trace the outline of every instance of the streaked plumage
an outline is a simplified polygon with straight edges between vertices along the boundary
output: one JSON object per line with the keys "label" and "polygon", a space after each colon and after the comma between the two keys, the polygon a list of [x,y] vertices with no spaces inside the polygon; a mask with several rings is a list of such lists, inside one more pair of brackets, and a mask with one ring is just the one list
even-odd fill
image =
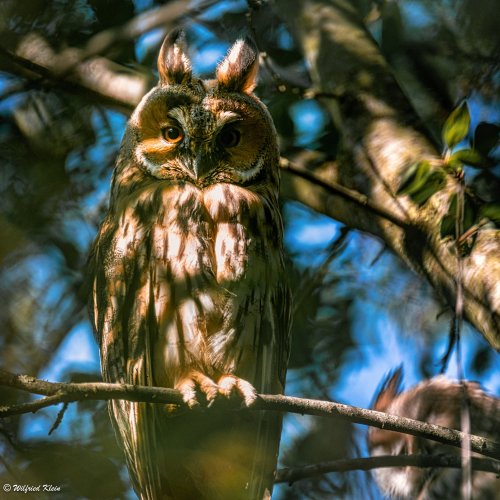
{"label": "streaked plumage", "polygon": [[[252,94],[259,59],[251,41],[237,41],[218,68],[216,81],[202,81],[192,76],[189,62],[175,34],[164,40],[158,63],[160,82],[140,102],[128,124],[112,182],[109,212],[100,229],[91,254],[90,269],[93,278],[92,313],[101,351],[103,378],[108,381],[178,388],[191,408],[217,397],[236,395],[249,405],[258,393],[283,393],[288,350],[290,297],[283,273],[282,226],[278,202],[279,175],[278,168],[279,155],[275,130],[266,107]],[[282,420],[278,414],[255,412],[199,412],[188,410],[179,415],[162,406],[115,401],[110,406],[111,417],[124,448],[134,488],[141,498],[198,498],[257,499],[271,494]]]}
{"label": "streaked plumage", "polygon": [[[471,432],[500,442],[500,400],[484,392],[476,382],[464,382],[465,386],[440,376],[424,381],[412,388],[401,393],[399,388],[402,377],[401,367],[386,378],[375,400],[374,409],[392,414],[460,430],[462,400],[466,392],[470,410]],[[461,470],[448,468],[430,469],[412,467],[382,468],[374,470],[376,480],[380,488],[389,498],[426,500],[457,499],[461,497]],[[460,454],[460,449],[405,434],[385,430],[372,427],[369,431],[368,445],[372,455],[441,454]],[[472,473],[472,491],[474,499],[489,500],[500,500],[500,479],[490,473],[477,471]]]}

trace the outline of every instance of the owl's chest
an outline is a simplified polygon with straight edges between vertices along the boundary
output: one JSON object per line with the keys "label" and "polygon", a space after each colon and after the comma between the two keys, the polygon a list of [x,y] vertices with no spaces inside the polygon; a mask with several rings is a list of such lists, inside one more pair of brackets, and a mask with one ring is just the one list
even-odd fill
{"label": "owl's chest", "polygon": [[104,241],[110,242],[112,251],[106,251],[103,262],[109,285],[118,300],[126,299],[128,305],[127,326],[130,350],[137,350],[133,340],[145,338],[144,334],[132,335],[135,330],[139,332],[147,316],[146,328],[155,353],[155,373],[159,383],[169,387],[175,377],[175,367],[188,364],[215,365],[232,369],[233,357],[225,358],[222,353],[233,352],[236,358],[255,344],[255,336],[262,313],[262,304],[269,304],[279,280],[281,265],[279,244],[281,240],[279,218],[273,216],[277,209],[259,195],[237,186],[220,184],[201,190],[189,184],[168,186],[154,191],[146,190],[127,202],[104,227]]}
{"label": "owl's chest", "polygon": [[227,184],[218,184],[202,190],[190,184],[169,186],[138,197],[133,207],[127,210],[127,216],[123,217],[118,232],[122,234],[117,240],[119,248],[118,253],[137,253],[156,268],[156,281],[167,280],[170,284],[183,283],[192,288],[206,288],[207,284],[226,286],[245,278],[250,265],[257,274],[264,262],[265,247],[262,243],[263,233],[267,232],[263,201],[258,195],[238,186]]}

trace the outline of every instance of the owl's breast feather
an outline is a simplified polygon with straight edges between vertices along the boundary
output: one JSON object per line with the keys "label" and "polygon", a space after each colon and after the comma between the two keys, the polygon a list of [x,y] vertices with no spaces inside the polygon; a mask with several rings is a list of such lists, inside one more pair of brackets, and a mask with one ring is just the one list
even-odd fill
{"label": "owl's breast feather", "polygon": [[[138,212],[151,214],[149,231],[141,233],[143,252],[148,246],[154,255],[154,286],[151,290],[157,324],[154,351],[159,358],[155,360],[155,376],[162,385],[172,386],[178,365],[216,366],[230,372],[236,369],[235,359],[244,359],[249,346],[254,345],[254,337],[268,311],[260,309],[270,301],[279,283],[280,250],[274,247],[276,232],[266,227],[265,201],[262,196],[242,187],[228,184],[218,184],[202,189],[187,183],[183,185],[164,185],[151,197],[159,202],[156,206],[138,208]],[[234,356],[221,356],[221,352],[232,352]],[[273,242],[269,241],[269,234],[273,234]],[[244,316],[246,324],[240,324]]]}
{"label": "owl's breast feather", "polygon": [[[260,238],[265,233],[263,204],[260,196],[244,188],[229,184],[217,184],[204,190],[203,197],[203,204],[211,220],[214,266],[214,273],[218,283],[225,284],[242,279],[245,275],[249,265],[258,267],[262,265],[256,245]],[[252,268],[259,274],[258,269]]]}

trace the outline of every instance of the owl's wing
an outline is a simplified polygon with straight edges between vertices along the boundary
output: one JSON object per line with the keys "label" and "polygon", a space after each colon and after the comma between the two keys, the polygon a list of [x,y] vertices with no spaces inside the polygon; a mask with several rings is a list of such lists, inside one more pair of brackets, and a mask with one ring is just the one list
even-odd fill
{"label": "owl's wing", "polygon": [[[257,357],[257,361],[254,370],[257,391],[263,394],[283,394],[285,386],[285,378],[289,352],[289,332],[291,309],[290,311],[291,299],[289,290],[283,282],[269,295],[268,302],[264,301],[264,310],[260,318],[260,330],[262,335],[267,335],[270,328],[274,330],[272,334],[276,341],[270,345],[265,345]],[[278,412],[259,411],[255,416],[258,421],[258,426],[256,452],[252,474],[252,487],[249,498],[266,498],[266,492],[272,492],[278,455],[282,426],[282,414]]]}
{"label": "owl's wing", "polygon": [[[141,226],[122,228],[111,215],[103,223],[98,237],[91,251],[89,259],[89,274],[93,277],[90,309],[96,337],[101,349],[101,364],[104,381],[111,382],[150,385],[152,380],[151,341],[151,326],[156,323],[148,320],[154,312],[154,305],[151,301],[151,273],[144,250],[144,236]],[[141,492],[143,498],[155,498],[155,493],[162,490],[156,458],[155,420],[158,413],[152,405],[121,400],[111,400],[108,406],[113,426],[123,447],[134,489]]]}

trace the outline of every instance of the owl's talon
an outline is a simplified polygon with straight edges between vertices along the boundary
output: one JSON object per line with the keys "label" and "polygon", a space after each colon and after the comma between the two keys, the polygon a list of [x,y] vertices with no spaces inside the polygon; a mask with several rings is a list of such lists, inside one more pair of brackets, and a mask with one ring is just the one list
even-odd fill
{"label": "owl's talon", "polygon": [[219,389],[215,382],[205,375],[198,371],[193,370],[186,375],[185,377],[178,381],[175,387],[182,394],[183,400],[190,409],[195,409],[200,406],[197,396],[197,389],[204,394],[209,407],[217,397]]}
{"label": "owl's talon", "polygon": [[243,399],[243,405],[247,407],[251,406],[255,401],[257,397],[257,392],[253,385],[243,379],[230,375],[224,375],[218,380],[219,393],[228,399],[235,393]]}
{"label": "owl's talon", "polygon": [[189,399],[191,400],[185,402],[188,406],[190,410],[195,410],[200,409],[200,403],[195,399]]}

